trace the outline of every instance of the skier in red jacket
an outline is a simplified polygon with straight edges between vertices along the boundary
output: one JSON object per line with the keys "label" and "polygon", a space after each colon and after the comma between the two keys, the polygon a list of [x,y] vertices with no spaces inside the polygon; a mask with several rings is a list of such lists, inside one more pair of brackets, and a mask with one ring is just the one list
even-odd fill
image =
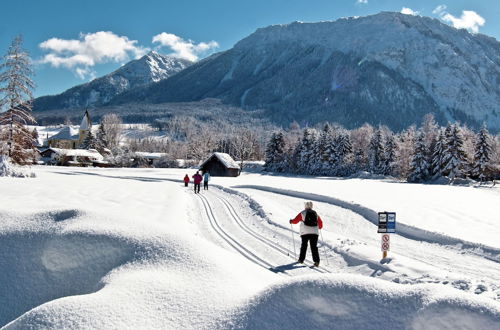
{"label": "skier in red jacket", "polygon": [[313,209],[313,203],[309,201],[305,203],[305,209],[294,218],[289,221],[292,224],[296,224],[300,222],[300,233],[302,242],[301,245],[300,254],[298,262],[303,263],[305,259],[307,250],[307,245],[309,241],[310,243],[311,250],[314,263],[314,266],[319,266],[320,260],[317,244],[319,235],[319,229],[322,229],[323,225],[322,219],[320,217]]}
{"label": "skier in red jacket", "polygon": [[189,184],[190,179],[188,175],[189,174],[186,174],[183,180],[185,184],[185,187],[188,187],[188,182]]}
{"label": "skier in red jacket", "polygon": [[200,185],[203,179],[203,178],[199,173],[199,171],[197,171],[192,177],[194,181],[194,189],[195,193],[199,193],[200,191]]}

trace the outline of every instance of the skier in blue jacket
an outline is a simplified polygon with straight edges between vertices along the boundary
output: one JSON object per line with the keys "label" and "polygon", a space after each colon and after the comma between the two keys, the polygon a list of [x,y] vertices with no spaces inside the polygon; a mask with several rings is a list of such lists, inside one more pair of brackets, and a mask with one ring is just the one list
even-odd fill
{"label": "skier in blue jacket", "polygon": [[204,190],[208,190],[208,184],[210,177],[210,175],[208,171],[206,171],[203,176],[204,188]]}

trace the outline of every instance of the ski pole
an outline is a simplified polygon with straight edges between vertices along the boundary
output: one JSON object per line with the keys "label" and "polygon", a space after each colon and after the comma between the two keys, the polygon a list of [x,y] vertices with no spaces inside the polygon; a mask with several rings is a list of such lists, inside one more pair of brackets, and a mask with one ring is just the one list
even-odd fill
{"label": "ski pole", "polygon": [[294,251],[294,258],[297,259],[296,255],[295,240],[294,242],[293,227],[291,223],[290,222],[292,237],[292,239]]}
{"label": "ski pole", "polygon": [[329,264],[326,251],[326,247],[323,237],[321,228],[319,231],[320,231],[321,238],[324,250],[325,260],[327,265],[329,265]]}

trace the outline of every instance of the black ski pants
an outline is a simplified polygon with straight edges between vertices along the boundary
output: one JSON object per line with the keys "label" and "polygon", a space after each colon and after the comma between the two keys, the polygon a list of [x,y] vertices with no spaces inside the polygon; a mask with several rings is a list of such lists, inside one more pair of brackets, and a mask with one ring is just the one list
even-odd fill
{"label": "black ski pants", "polygon": [[208,181],[204,181],[204,190],[208,190]]}
{"label": "black ski pants", "polygon": [[315,234],[306,234],[301,236],[301,240],[302,240],[300,252],[299,262],[303,262],[305,260],[306,256],[308,242],[310,242],[310,244],[313,260],[315,262],[319,262],[320,260],[318,249],[317,245],[319,236]]}
{"label": "black ski pants", "polygon": [[195,183],[194,185],[194,189],[195,193],[199,193],[200,191],[200,183]]}

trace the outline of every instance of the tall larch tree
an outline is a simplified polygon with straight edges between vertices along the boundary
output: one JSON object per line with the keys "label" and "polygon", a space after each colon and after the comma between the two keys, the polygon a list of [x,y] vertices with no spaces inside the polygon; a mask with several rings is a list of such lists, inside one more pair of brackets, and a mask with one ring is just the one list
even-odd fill
{"label": "tall larch tree", "polygon": [[1,145],[0,154],[8,156],[14,162],[20,164],[26,164],[31,163],[34,158],[36,151],[33,141],[32,132],[27,129],[27,125],[36,123],[31,111],[33,98],[33,92],[35,85],[32,79],[33,73],[31,60],[28,54],[22,47],[22,36],[17,36],[13,41],[2,61],[0,64],[0,139]]}

